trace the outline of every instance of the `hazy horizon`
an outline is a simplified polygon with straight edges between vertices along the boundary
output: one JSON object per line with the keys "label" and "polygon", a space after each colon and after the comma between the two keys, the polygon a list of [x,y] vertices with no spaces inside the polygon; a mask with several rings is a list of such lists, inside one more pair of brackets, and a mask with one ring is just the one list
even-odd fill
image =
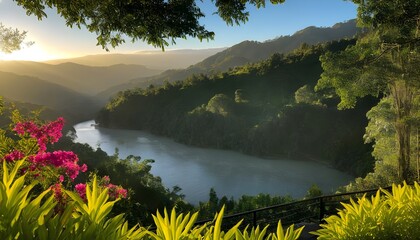
{"label": "hazy horizon", "polygon": [[[331,0],[325,0],[321,2],[316,2],[309,0],[297,0],[293,1],[287,1],[283,4],[277,5],[267,4],[266,8],[261,9],[249,8],[250,16],[248,22],[239,26],[228,27],[217,15],[213,14],[216,10],[212,2],[198,2],[206,16],[200,20],[208,29],[217,33],[214,40],[201,42],[196,39],[177,39],[177,44],[168,46],[165,50],[200,49],[226,48],[246,40],[257,41],[265,41],[281,36],[290,35],[309,26],[328,27],[340,22],[356,18],[356,5],[351,2]],[[58,16],[54,9],[45,9],[49,17],[38,22],[34,16],[27,16],[25,10],[11,0],[0,0],[0,21],[6,26],[28,31],[27,40],[36,42],[33,46],[8,54],[0,53],[0,60],[27,60],[44,62],[52,59],[75,58],[88,55],[105,54],[130,54],[140,51],[161,51],[141,41],[134,43],[127,39],[126,43],[108,52],[96,45],[96,34],[88,32],[85,28],[79,29],[66,27],[64,20]]]}

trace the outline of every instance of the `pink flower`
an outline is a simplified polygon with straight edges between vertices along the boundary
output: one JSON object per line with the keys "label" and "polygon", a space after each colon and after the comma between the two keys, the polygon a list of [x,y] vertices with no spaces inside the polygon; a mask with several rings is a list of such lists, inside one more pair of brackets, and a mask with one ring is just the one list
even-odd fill
{"label": "pink flower", "polygon": [[115,185],[110,183],[106,186],[108,189],[108,195],[109,195],[111,199],[124,198],[128,197],[127,196],[127,190],[123,188],[120,186]]}
{"label": "pink flower", "polygon": [[87,167],[84,163],[81,167],[77,163],[79,159],[78,159],[77,155],[70,151],[61,151],[48,152],[40,152],[35,156],[30,158],[29,161],[33,163],[30,167],[31,171],[41,167],[49,166],[53,166],[57,168],[62,168],[70,179],[74,180],[78,175],[80,171],[84,172],[87,171]]}
{"label": "pink flower", "polygon": [[55,121],[49,123],[40,127],[32,121],[20,123],[17,123],[14,129],[15,132],[22,136],[27,133],[33,138],[37,139],[38,144],[39,148],[39,152],[46,152],[46,144],[51,143],[55,143],[60,139],[62,135],[61,131],[64,125],[64,119],[60,117]]}
{"label": "pink flower", "polygon": [[59,177],[59,182],[63,183],[62,182],[64,181],[64,177],[65,176],[61,175]]}
{"label": "pink flower", "polygon": [[121,187],[117,189],[117,193],[118,197],[122,198],[126,198],[127,196],[127,190]]}
{"label": "pink flower", "polygon": [[108,185],[110,182],[110,177],[106,175],[106,177],[105,175],[102,179],[104,185]]}
{"label": "pink flower", "polygon": [[80,167],[80,171],[82,172],[86,172],[87,170],[87,166],[88,165],[84,164]]}
{"label": "pink flower", "polygon": [[60,183],[59,183],[52,185],[50,188],[54,194],[55,199],[60,203],[63,203],[64,201],[64,197],[63,192],[61,187],[62,187]]}
{"label": "pink flower", "polygon": [[86,184],[85,184],[80,183],[76,185],[75,188],[76,191],[82,199],[86,201]]}
{"label": "pink flower", "polygon": [[11,162],[17,160],[23,159],[26,156],[23,153],[18,150],[15,150],[10,153],[4,156],[4,160],[8,161],[6,162]]}

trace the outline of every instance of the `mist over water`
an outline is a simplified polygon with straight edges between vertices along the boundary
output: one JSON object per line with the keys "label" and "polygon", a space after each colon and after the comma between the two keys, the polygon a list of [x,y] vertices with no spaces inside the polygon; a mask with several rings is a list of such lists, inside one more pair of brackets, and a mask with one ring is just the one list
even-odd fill
{"label": "mist over water", "polygon": [[347,174],[315,162],[280,159],[274,160],[255,157],[231,151],[208,149],[187,146],[176,142],[170,139],[158,136],[142,131],[96,128],[92,125],[95,121],[87,121],[75,125],[77,137],[76,142],[86,143],[95,148],[99,147],[109,154],[114,154],[117,147],[121,159],[129,155],[141,156],[142,159],[154,159],[151,172],[156,176],[160,176],[165,186],[171,188],[176,185],[182,188],[182,193],[186,195],[186,200],[191,203],[196,204],[200,201],[207,201],[210,188],[214,187],[219,197],[225,195],[236,199],[243,195],[255,195],[261,193],[269,193],[273,195],[290,195],[298,198],[304,196],[312,184],[316,184],[326,193],[333,191],[338,187],[346,184],[354,178]]}

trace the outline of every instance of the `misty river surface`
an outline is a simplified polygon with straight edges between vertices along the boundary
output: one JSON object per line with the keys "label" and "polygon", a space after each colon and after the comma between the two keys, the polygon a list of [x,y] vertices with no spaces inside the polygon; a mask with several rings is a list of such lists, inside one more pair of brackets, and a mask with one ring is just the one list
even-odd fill
{"label": "misty river surface", "polygon": [[243,195],[256,195],[260,193],[268,193],[274,195],[290,195],[294,197],[303,197],[312,184],[317,184],[325,193],[329,193],[338,187],[346,184],[353,179],[350,175],[316,162],[282,159],[264,159],[231,151],[199,148],[178,143],[168,138],[157,136],[143,131],[96,128],[92,125],[95,121],[86,121],[74,126],[77,136],[76,142],[86,143],[95,148],[99,147],[110,155],[115,154],[115,147],[119,150],[120,159],[130,155],[139,156],[143,159],[155,159],[151,171],[153,175],[161,177],[164,185],[168,188],[177,185],[182,188],[182,193],[186,195],[185,200],[196,205],[200,201],[207,201],[210,188],[214,187],[219,197],[225,195],[230,198],[232,196],[236,199]]}

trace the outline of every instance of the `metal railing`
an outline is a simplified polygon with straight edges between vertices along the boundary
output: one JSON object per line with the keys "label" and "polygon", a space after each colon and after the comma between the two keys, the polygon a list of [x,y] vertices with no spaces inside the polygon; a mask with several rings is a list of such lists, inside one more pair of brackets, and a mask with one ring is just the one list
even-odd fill
{"label": "metal railing", "polygon": [[[241,220],[243,220],[242,226],[256,227],[257,225],[264,226],[268,224],[273,228],[277,227],[277,223],[280,219],[284,226],[305,222],[316,223],[321,223],[325,217],[337,213],[337,209],[341,209],[342,207],[341,203],[349,203],[351,198],[356,199],[364,195],[369,196],[375,194],[380,189],[370,189],[372,190],[357,191],[317,197],[284,204],[275,205],[239,213],[225,216],[222,221],[222,225],[225,230],[232,227]],[[212,219],[196,221],[196,225],[201,225],[214,220]],[[392,187],[381,188],[389,191]]]}

